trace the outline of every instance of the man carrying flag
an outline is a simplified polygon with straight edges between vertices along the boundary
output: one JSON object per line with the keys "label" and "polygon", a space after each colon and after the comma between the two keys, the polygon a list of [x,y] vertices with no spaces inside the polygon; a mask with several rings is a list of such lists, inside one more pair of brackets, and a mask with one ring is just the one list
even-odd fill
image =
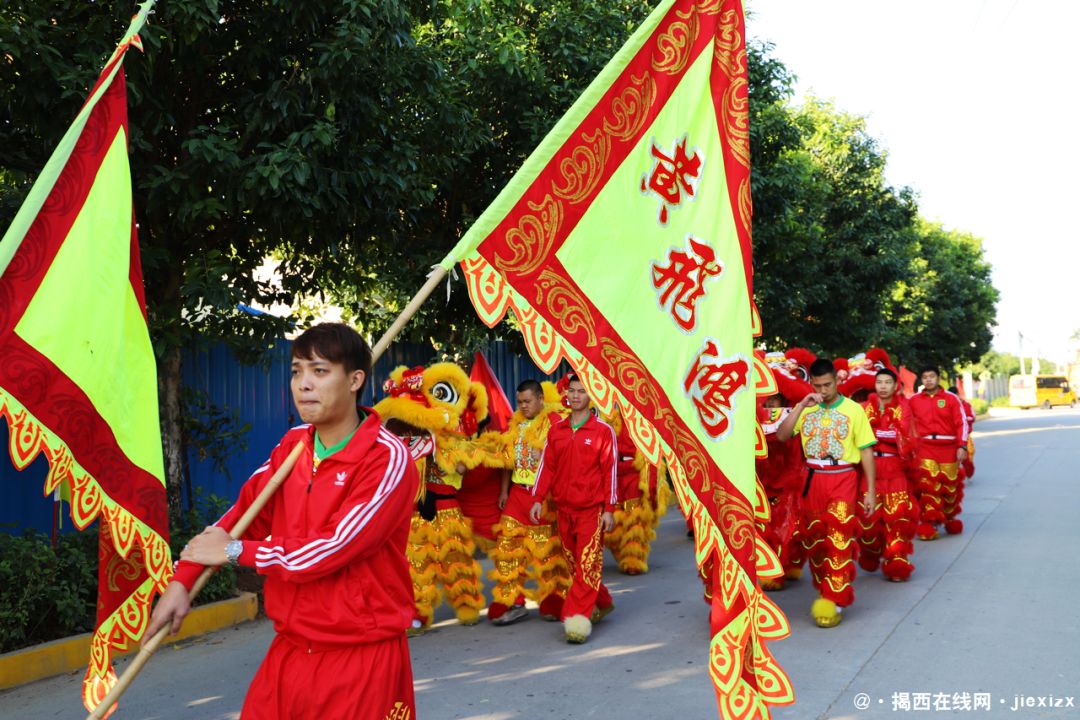
{"label": "man carrying flag", "polygon": [[[182,553],[175,574],[151,617],[147,638],[168,623],[177,632],[188,610],[188,592],[205,566],[242,565],[265,575],[265,607],[277,633],[248,691],[241,715],[246,720],[382,720],[386,718],[411,718],[415,713],[410,656],[406,636],[413,614],[413,588],[405,552],[419,476],[403,442],[384,428],[377,413],[356,403],[371,372],[371,352],[363,338],[345,324],[327,323],[310,328],[293,341],[291,395],[304,424],[287,432],[264,465],[244,484],[236,504],[215,524],[191,540]],[[228,533],[298,443],[306,445],[285,481],[239,541]]]}

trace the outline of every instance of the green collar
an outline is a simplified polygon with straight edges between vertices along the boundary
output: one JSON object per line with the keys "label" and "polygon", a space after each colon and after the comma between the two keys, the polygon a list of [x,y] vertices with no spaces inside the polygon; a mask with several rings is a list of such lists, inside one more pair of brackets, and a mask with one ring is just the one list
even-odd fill
{"label": "green collar", "polygon": [[585,425],[588,421],[590,416],[586,415],[585,419],[583,421],[575,425],[571,420],[571,426],[572,430],[576,430]]}
{"label": "green collar", "polygon": [[819,403],[819,408],[825,410],[829,410],[837,408],[841,405],[845,398],[844,396],[840,395],[834,404],[830,406],[827,406],[823,403]]}
{"label": "green collar", "polygon": [[323,443],[316,430],[314,434],[314,452],[317,459],[323,460],[345,448],[363,423],[366,418],[366,413],[360,410],[360,422],[349,435],[336,444],[328,448]]}

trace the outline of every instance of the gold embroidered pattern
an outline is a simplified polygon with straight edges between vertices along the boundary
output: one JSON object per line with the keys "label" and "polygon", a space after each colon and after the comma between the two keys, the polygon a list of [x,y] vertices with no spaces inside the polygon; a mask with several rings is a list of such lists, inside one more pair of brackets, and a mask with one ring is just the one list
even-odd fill
{"label": "gold embroidered pattern", "polygon": [[684,70],[689,60],[691,52],[700,32],[700,23],[695,7],[687,11],[676,11],[677,20],[671,23],[666,30],[658,38],[656,44],[657,53],[653,54],[652,65],[654,70],[671,75],[676,75]]}
{"label": "gold embroidered pattern", "polygon": [[714,494],[719,513],[719,525],[729,546],[736,551],[755,543],[755,532],[752,515],[748,506],[741,501],[741,497],[732,495],[718,487]]}
{"label": "gold embroidered pattern", "polygon": [[639,76],[631,76],[629,86],[613,99],[611,106],[611,121],[606,116],[603,125],[604,132],[624,142],[628,141],[639,133],[649,117],[649,113],[656,99],[656,85],[649,72]]}
{"label": "gold embroidered pattern", "polygon": [[598,129],[591,135],[582,134],[583,143],[576,148],[560,162],[559,166],[565,185],[560,186],[553,183],[552,187],[555,195],[574,204],[580,203],[592,194],[600,180],[607,162],[610,149],[610,136]]}
{"label": "gold embroidered pattern", "polygon": [[586,347],[592,347],[598,343],[594,322],[591,314],[587,308],[585,299],[573,285],[564,278],[549,269],[545,269],[540,275],[536,283],[536,304],[544,304],[551,315],[559,321],[568,333],[585,332],[587,336]]}
{"label": "gold embroidered pattern", "polygon": [[412,720],[413,717],[411,708],[410,708],[401,701],[397,701],[389,713],[385,716],[385,720]]}
{"label": "gold embroidered pattern", "polygon": [[551,195],[547,195],[539,205],[529,200],[528,206],[533,212],[522,217],[517,227],[507,231],[504,240],[505,246],[512,254],[508,257],[496,253],[493,261],[496,268],[505,274],[527,275],[533,272],[547,262],[562,222],[563,210],[561,203],[553,199]]}
{"label": "gold embroidered pattern", "polygon": [[950,482],[955,482],[959,473],[959,462],[949,463],[939,463],[931,459],[923,459],[920,466],[932,476],[941,474],[948,478]]}
{"label": "gold embroidered pattern", "polygon": [[587,585],[594,590],[599,589],[601,583],[603,560],[602,530],[599,519],[594,534],[587,544],[582,554],[582,563],[581,574]]}
{"label": "gold embroidered pattern", "polygon": [[885,494],[880,503],[888,515],[894,515],[899,511],[910,507],[911,503],[909,495],[907,491],[898,491]]}
{"label": "gold embroidered pattern", "polygon": [[609,338],[601,338],[601,355],[607,367],[605,375],[615,379],[624,392],[640,406],[644,406],[648,414],[655,415],[660,408],[659,398],[650,380],[650,374],[641,361]]}

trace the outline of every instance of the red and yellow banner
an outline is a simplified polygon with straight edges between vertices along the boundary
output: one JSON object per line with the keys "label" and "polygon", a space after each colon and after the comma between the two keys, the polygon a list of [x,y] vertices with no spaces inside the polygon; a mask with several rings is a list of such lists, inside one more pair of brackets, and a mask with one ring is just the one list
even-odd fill
{"label": "red and yellow banner", "polygon": [[492,327],[512,311],[535,363],[549,373],[565,358],[579,372],[603,413],[618,406],[636,443],[652,463],[667,460],[681,507],[694,524],[697,559],[711,603],[710,671],[723,718],[766,718],[770,705],[794,702],[790,683],[769,652],[767,642],[788,635],[787,618],[758,588],[757,577],[774,578],[782,573],[774,553],[757,537],[754,523],[769,512],[754,475],[755,454],[765,451],[755,412],[755,395],[772,387],[771,373],[752,352],[760,324],[752,300],[750,167],[744,13],[738,0],[667,0],[657,8],[550,133],[442,265],[462,264],[473,304],[484,321]]}
{"label": "red and yellow banner", "polygon": [[128,649],[144,633],[153,594],[163,590],[171,574],[166,495],[158,413],[156,367],[149,336],[134,216],[128,153],[127,99],[122,62],[129,46],[139,47],[138,33],[153,3],[146,2],[98,78],[84,106],[50,158],[0,244],[0,415],[9,424],[11,459],[20,470],[42,453],[51,464],[43,494],[65,487],[70,492],[72,521],[81,529],[100,518],[98,611],[83,695],[87,709],[95,707],[110,686],[112,651]]}

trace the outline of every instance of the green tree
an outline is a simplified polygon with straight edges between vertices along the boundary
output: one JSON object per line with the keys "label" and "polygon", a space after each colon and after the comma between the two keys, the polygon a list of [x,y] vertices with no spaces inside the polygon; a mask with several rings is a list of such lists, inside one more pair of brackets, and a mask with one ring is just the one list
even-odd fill
{"label": "green tree", "polygon": [[[374,281],[372,287],[346,286],[334,289],[363,323],[378,333],[388,326],[423,282],[431,267],[441,261],[514,174],[538,144],[652,9],[652,1],[602,2],[595,0],[552,0],[541,3],[518,0],[477,0],[466,3],[442,0],[418,15],[414,32],[419,46],[437,57],[442,70],[439,100],[445,110],[429,128],[431,139],[424,152],[440,159],[431,197],[410,207],[410,222],[364,268]],[[448,301],[436,292],[405,329],[404,339],[428,342],[438,349],[472,350],[496,333],[522,352],[520,335],[501,327],[492,332],[480,323],[460,282]]]}
{"label": "green tree", "polygon": [[[1020,373],[1021,365],[1019,357],[1010,353],[1005,353],[989,350],[975,363],[969,367],[974,376],[978,376],[985,372],[992,376],[1004,375],[1009,376]],[[1043,373],[1052,372],[1057,364],[1044,358],[1039,358],[1040,368]],[[1031,373],[1033,365],[1031,358],[1026,358],[1024,364],[1025,372]]]}
{"label": "green tree", "polygon": [[884,181],[886,155],[867,132],[864,119],[837,110],[833,105],[813,98],[797,109],[789,106],[791,79],[781,64],[767,56],[767,45],[751,52],[751,60],[758,59],[751,76],[751,144],[754,174],[755,293],[762,313],[767,344],[805,345],[829,355],[850,355],[878,342],[886,335],[887,323],[883,313],[888,289],[907,275],[916,235],[911,230],[917,207],[909,189],[894,190]]}
{"label": "green tree", "polygon": [[976,362],[989,350],[999,294],[991,283],[991,266],[985,261],[980,240],[970,234],[946,229],[938,224],[921,221],[917,223],[918,243],[916,252],[910,259],[909,279],[896,285],[886,309],[892,321],[892,331],[884,336],[885,342],[910,365],[934,364],[951,371],[960,365]]}

